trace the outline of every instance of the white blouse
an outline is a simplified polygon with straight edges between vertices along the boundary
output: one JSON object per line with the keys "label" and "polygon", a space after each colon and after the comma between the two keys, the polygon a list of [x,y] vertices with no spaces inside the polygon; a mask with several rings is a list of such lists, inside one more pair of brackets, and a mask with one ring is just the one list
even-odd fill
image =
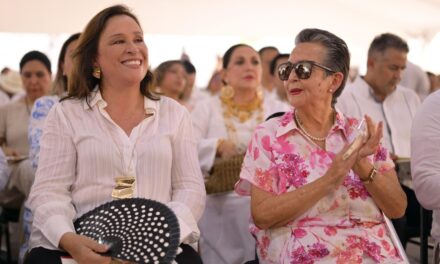
{"label": "white blouse", "polygon": [[[52,108],[46,120],[41,143],[40,156],[36,178],[29,197],[29,203],[34,215],[34,220],[30,243],[31,248],[42,246],[49,249],[57,249],[62,235],[67,232],[74,232],[73,221],[95,207],[112,200],[111,194],[114,187],[116,177],[128,174],[136,177],[135,197],[141,197],[155,200],[167,204],[176,214],[180,223],[181,242],[190,243],[197,241],[199,234],[197,223],[204,209],[206,195],[197,155],[197,148],[189,115],[186,109],[173,100],[163,97],[156,101],[145,98],[144,105],[146,113],[151,115],[134,128],[129,136],[112,120],[105,110],[106,104],[98,90],[90,98],[89,105],[83,100],[65,100]],[[124,171],[131,167],[131,171]]]}
{"label": "white blouse", "polygon": [[[216,152],[217,143],[219,139],[228,139],[228,134],[223,115],[223,110],[220,98],[216,96],[199,103],[191,113],[193,120],[196,136],[199,142],[198,148],[199,152],[199,160],[203,172],[207,172],[210,170],[214,163]],[[239,122],[238,118],[232,118],[231,121],[236,130],[236,144],[241,148],[247,148],[254,130],[259,124],[257,111],[255,111],[249,120],[243,123]],[[290,106],[287,105],[275,100],[265,97],[263,101],[263,119],[261,122],[272,114],[278,112],[284,112],[289,110]]]}

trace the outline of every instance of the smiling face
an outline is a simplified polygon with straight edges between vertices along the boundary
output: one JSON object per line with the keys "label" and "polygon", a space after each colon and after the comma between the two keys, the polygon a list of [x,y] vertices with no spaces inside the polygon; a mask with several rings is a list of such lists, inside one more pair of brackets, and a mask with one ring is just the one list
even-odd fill
{"label": "smiling face", "polygon": [[142,29],[131,17],[124,15],[120,15],[112,17],[108,20],[105,28],[100,37],[98,45],[98,54],[94,65],[101,68],[101,80],[103,86],[110,83],[113,85],[124,85],[126,86],[139,84],[146,75],[148,68],[148,55],[147,48],[144,42]]}
{"label": "smiling face", "polygon": [[[290,73],[289,78],[284,84],[289,102],[296,108],[311,106],[318,104],[323,104],[331,106],[332,94],[329,90],[332,89],[336,89],[332,74],[329,75],[322,69],[313,65],[310,78],[306,79],[299,79],[294,70]],[[289,62],[294,63],[302,61],[313,61],[319,64],[323,64],[326,53],[326,49],[322,45],[315,43],[306,43],[299,43],[293,50],[289,58]]]}
{"label": "smiling face", "polygon": [[235,49],[232,54],[229,63],[224,71],[224,75],[223,77],[224,81],[235,89],[242,90],[256,90],[261,83],[262,69],[259,55],[255,50],[250,47],[246,46],[242,46]]}

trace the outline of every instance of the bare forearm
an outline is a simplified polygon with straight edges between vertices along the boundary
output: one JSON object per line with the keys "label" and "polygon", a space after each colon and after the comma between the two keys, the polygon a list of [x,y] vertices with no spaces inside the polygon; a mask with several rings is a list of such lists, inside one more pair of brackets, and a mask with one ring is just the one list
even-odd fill
{"label": "bare forearm", "polygon": [[[390,218],[398,218],[404,215],[407,204],[406,196],[399,183],[396,175],[394,171],[383,172],[385,173],[378,172],[371,183],[365,183],[365,186],[375,202],[378,207]],[[359,165],[354,167],[355,172],[363,179],[367,178],[370,172],[373,167],[373,165],[368,162],[364,162]]]}
{"label": "bare forearm", "polygon": [[[319,179],[311,183],[305,185],[296,190],[279,195],[271,195],[257,204],[253,200],[252,204],[253,210],[252,209],[254,221],[260,228],[265,229],[279,227],[283,226],[287,223],[294,220],[305,212],[314,205],[321,199],[335,189],[335,182],[328,176],[324,176]],[[257,192],[263,192],[253,187],[252,192],[252,197]]]}

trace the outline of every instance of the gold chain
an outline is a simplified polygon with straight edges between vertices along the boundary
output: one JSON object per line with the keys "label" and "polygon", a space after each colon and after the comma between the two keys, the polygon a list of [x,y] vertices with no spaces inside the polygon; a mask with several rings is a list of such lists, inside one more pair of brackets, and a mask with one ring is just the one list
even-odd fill
{"label": "gold chain", "polygon": [[238,142],[236,135],[237,131],[232,121],[232,117],[236,117],[240,123],[244,123],[250,119],[255,111],[258,111],[257,124],[259,124],[263,122],[264,115],[263,110],[263,98],[258,93],[254,100],[249,103],[250,104],[240,105],[236,104],[233,100],[233,97],[219,96],[221,101],[223,110],[223,115],[226,129],[227,129],[228,138],[231,139],[237,146]]}

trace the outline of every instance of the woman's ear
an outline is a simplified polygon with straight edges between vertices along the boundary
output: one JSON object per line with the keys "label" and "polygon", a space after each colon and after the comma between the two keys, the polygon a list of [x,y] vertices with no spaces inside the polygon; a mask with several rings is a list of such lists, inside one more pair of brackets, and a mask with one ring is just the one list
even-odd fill
{"label": "woman's ear", "polygon": [[333,76],[330,87],[329,86],[329,91],[330,93],[334,93],[337,89],[339,89],[344,78],[344,74],[340,72],[337,72],[333,74]]}

